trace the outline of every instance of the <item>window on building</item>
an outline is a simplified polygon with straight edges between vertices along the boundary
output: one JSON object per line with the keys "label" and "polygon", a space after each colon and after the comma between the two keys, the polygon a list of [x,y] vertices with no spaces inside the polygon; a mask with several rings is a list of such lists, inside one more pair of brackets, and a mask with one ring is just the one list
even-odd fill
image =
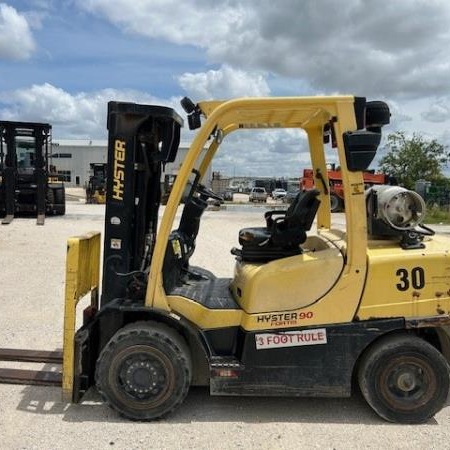
{"label": "window on building", "polygon": [[72,154],[70,153],[55,153],[51,155],[53,156],[51,157],[56,158],[72,158]]}
{"label": "window on building", "polygon": [[58,170],[57,173],[60,180],[66,182],[71,182],[71,171],[67,170]]}

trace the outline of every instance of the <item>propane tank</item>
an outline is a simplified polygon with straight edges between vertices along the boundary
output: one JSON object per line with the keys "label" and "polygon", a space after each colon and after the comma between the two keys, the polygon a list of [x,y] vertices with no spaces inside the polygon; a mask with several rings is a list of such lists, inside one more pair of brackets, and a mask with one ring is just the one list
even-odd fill
{"label": "propane tank", "polygon": [[397,236],[401,238],[401,244],[403,248],[422,248],[423,244],[420,243],[424,235],[434,235],[433,231],[423,225],[426,209],[425,203],[421,196],[415,192],[399,186],[380,185],[369,188],[366,192],[366,200],[368,220],[368,233],[373,237],[389,237]]}
{"label": "propane tank", "polygon": [[369,211],[375,214],[375,218],[382,220],[391,227],[397,230],[405,231],[413,229],[422,224],[425,216],[426,207],[424,201],[420,195],[413,191],[411,191],[399,186],[393,186],[381,185],[370,188],[367,195],[376,194],[377,200],[376,211]]}

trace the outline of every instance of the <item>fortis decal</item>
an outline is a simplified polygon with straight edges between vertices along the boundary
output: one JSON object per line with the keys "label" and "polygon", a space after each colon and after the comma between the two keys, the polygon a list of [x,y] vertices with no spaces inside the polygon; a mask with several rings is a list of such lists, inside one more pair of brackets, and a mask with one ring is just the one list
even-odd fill
{"label": "fortis decal", "polygon": [[125,172],[124,170],[125,166],[124,164],[126,151],[125,141],[120,140],[116,140],[114,148],[114,164],[113,181],[113,185],[112,198],[118,200],[123,201]]}

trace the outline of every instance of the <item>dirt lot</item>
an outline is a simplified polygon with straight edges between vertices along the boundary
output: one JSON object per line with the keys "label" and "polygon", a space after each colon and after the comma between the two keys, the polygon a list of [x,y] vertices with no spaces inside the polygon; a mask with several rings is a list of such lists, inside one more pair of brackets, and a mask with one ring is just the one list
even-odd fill
{"label": "dirt lot", "polygon": [[[301,448],[447,448],[450,437],[450,406],[446,408],[426,424],[418,426],[392,425],[379,419],[358,395],[350,399],[282,399],[210,397],[206,389],[193,389],[180,409],[168,418],[154,423],[132,423],[121,418],[100,402],[96,392],[91,392],[82,404],[72,405],[61,402],[60,390],[55,388],[0,385],[0,449],[139,449],[143,448],[172,449],[184,448],[213,449],[258,448],[262,449]],[[67,216],[47,218],[45,226],[37,227],[34,219],[17,219],[10,225],[0,227],[0,260],[2,287],[0,291],[0,346],[40,349],[61,349],[65,252],[66,238],[93,230],[102,231],[104,207],[73,201],[67,204]],[[237,207],[233,210],[207,211],[203,221],[196,254],[193,263],[211,268],[219,276],[231,276],[234,263],[230,248],[237,243],[237,232],[241,227],[262,224],[263,206],[247,210]]]}

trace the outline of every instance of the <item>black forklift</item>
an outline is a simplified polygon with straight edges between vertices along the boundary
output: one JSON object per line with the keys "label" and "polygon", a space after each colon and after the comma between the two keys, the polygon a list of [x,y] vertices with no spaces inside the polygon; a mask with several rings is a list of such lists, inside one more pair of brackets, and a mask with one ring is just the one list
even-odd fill
{"label": "black forklift", "polygon": [[51,125],[45,123],[0,121],[0,216],[3,217],[2,224],[10,224],[13,220],[15,215],[37,215],[37,224],[43,226],[46,214],[65,215],[65,190],[63,182],[59,180],[54,166],[50,164],[51,154]]}

